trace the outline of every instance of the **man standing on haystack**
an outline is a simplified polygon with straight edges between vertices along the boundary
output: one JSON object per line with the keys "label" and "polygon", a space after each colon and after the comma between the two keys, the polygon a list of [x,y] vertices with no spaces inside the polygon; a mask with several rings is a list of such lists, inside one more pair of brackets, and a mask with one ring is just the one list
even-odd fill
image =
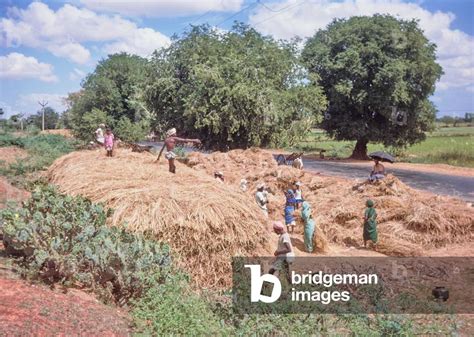
{"label": "man standing on haystack", "polygon": [[166,133],[166,139],[157,159],[159,161],[162,151],[166,147],[167,152],[165,153],[165,157],[168,161],[169,165],[169,172],[176,173],[176,167],[174,161],[177,156],[174,152],[174,149],[177,143],[193,143],[197,145],[201,144],[201,141],[198,139],[192,139],[180,138],[176,136],[177,132],[176,128],[171,128]]}

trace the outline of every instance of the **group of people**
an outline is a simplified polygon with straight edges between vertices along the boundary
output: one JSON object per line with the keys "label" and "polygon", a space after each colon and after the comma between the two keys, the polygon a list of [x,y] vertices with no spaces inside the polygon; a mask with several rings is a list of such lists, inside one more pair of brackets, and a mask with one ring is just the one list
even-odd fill
{"label": "group of people", "polygon": [[[273,226],[274,232],[279,235],[277,247],[274,253],[275,259],[269,271],[270,274],[283,271],[288,272],[295,255],[294,250],[289,233],[291,228],[292,233],[295,224],[293,214],[291,211],[291,206],[287,198],[287,203],[285,207],[285,220],[286,226],[280,221],[274,221]],[[364,248],[367,248],[367,243],[372,242],[375,252],[377,249],[378,236],[376,219],[378,214],[375,209],[375,203],[370,199],[366,201],[366,208],[364,214],[363,236]],[[315,223],[312,216],[311,207],[307,201],[303,201],[302,206],[301,217],[304,223],[304,244],[307,252],[313,252],[313,237],[315,229]],[[289,207],[290,211],[286,212]],[[291,213],[291,217],[287,216]]]}

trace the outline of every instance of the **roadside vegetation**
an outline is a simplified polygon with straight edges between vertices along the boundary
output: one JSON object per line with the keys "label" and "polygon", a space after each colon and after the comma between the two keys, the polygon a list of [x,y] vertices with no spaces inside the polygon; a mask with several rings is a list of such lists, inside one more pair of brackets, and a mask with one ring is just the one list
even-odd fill
{"label": "roadside vegetation", "polygon": [[28,156],[25,158],[17,159],[15,162],[7,164],[0,160],[0,175],[5,176],[17,184],[22,185],[28,182],[28,176],[45,169],[57,158],[74,150],[79,143],[75,140],[58,135],[46,134],[40,134],[36,132],[24,132],[19,135],[8,132],[0,133],[0,147],[15,146],[27,151]]}
{"label": "roadside vegetation", "polygon": [[[474,127],[465,126],[457,127],[442,127],[438,126],[434,131],[426,134],[426,140],[420,143],[405,148],[387,147],[379,143],[368,143],[368,152],[383,150],[388,152],[396,156],[397,161],[413,163],[446,164],[457,166],[474,167]],[[320,149],[326,150],[325,155],[326,157],[342,159],[348,158],[351,154],[355,141],[336,141],[332,139],[321,129],[313,129],[306,139],[295,146],[287,148],[288,150],[303,151],[309,154],[319,155]]]}

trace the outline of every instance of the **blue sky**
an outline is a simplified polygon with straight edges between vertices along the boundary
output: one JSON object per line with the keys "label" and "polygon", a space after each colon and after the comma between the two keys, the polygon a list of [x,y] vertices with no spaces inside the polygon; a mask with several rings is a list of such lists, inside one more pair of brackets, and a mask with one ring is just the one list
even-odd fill
{"label": "blue sky", "polygon": [[97,61],[111,53],[123,51],[147,57],[156,49],[167,45],[172,34],[181,34],[189,25],[206,23],[222,29],[228,29],[235,20],[246,22],[262,33],[285,39],[299,36],[304,38],[310,36],[318,29],[324,28],[333,18],[386,13],[405,18],[416,18],[430,40],[438,45],[438,62],[443,66],[445,74],[437,85],[436,93],[432,98],[439,111],[438,115],[463,116],[465,112],[474,112],[474,0],[429,0],[423,1],[377,0],[207,0],[196,1],[190,0],[100,0],[44,1],[40,2],[0,0],[0,39],[1,43],[0,62],[0,105],[9,115],[20,112],[27,114],[35,113],[39,109],[38,100],[45,100],[59,111],[65,110],[62,99],[67,93],[77,91],[84,76],[94,70]]}

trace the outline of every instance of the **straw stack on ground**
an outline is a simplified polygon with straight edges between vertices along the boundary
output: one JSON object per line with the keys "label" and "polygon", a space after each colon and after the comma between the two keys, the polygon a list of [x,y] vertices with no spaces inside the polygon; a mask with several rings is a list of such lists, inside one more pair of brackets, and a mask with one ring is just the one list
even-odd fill
{"label": "straw stack on ground", "polygon": [[125,222],[131,231],[152,233],[158,240],[168,243],[177,257],[178,264],[190,273],[196,283],[201,287],[223,288],[231,285],[231,260],[232,256],[266,255],[270,253],[268,243],[268,231],[260,210],[251,197],[243,193],[239,189],[218,182],[205,173],[191,169],[178,163],[176,175],[169,173],[166,162],[162,160],[160,164],[154,162],[156,157],[148,153],[135,153],[128,150],[117,150],[114,158],[106,158],[103,151],[86,151],[74,152],[58,159],[49,169],[47,174],[50,181],[58,186],[62,192],[74,195],[80,194],[96,202],[102,202],[115,211],[110,221],[112,225],[121,225]]}
{"label": "straw stack on ground", "polygon": [[[283,219],[284,191],[289,188],[295,181],[303,182],[303,197],[312,204],[317,227],[315,245],[320,252],[330,243],[334,243],[357,247],[362,244],[362,230],[365,201],[370,198],[375,201],[378,214],[379,242],[379,251],[387,255],[414,256],[422,255],[424,249],[441,247],[448,244],[474,241],[474,209],[461,200],[453,198],[439,196],[415,190],[404,184],[391,174],[383,180],[374,184],[346,179],[317,175],[285,166],[277,166],[269,161],[274,160],[271,154],[263,151],[253,150],[242,151],[236,150],[224,154],[214,153],[208,156],[200,154],[191,156],[190,163],[195,168],[211,173],[213,167],[219,167],[225,175],[231,175],[230,184],[235,184],[241,178],[245,178],[249,183],[248,195],[253,195],[256,185],[260,182],[265,182],[271,193],[269,208],[270,217],[274,219]],[[304,229],[301,224],[295,232],[302,234]]]}

